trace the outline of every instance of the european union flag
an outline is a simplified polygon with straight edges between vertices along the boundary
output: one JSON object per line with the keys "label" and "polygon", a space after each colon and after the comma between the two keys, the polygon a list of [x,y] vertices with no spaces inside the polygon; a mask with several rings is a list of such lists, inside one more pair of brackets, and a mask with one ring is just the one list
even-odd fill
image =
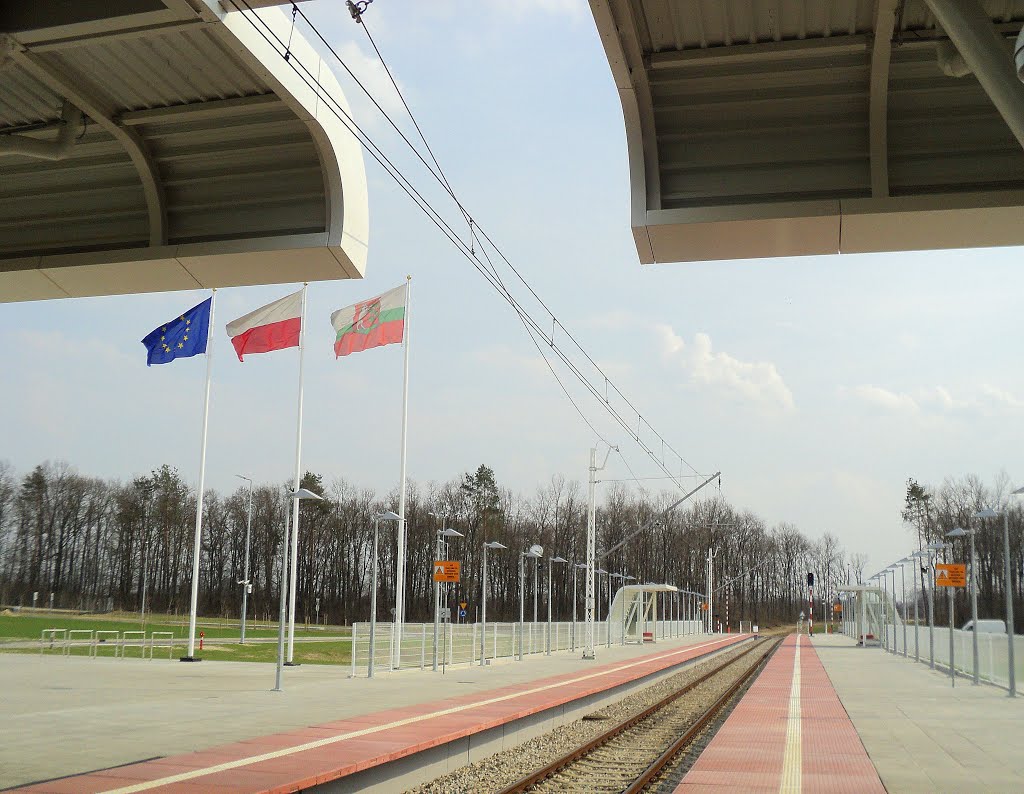
{"label": "european union flag", "polygon": [[174,319],[156,328],[141,341],[147,347],[147,365],[168,363],[177,358],[190,357],[206,352],[212,301],[211,297]]}

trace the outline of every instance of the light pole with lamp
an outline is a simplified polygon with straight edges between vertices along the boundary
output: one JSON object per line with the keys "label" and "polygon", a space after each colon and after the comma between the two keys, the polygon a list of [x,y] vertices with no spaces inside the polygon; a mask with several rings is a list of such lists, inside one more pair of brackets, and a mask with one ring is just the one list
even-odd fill
{"label": "light pole with lamp", "polygon": [[[607,589],[608,593],[607,627],[606,638],[607,647],[610,648],[611,644],[611,618],[612,592],[612,579],[622,579],[625,574],[610,572],[606,572]],[[624,626],[624,614],[620,625]]]}
{"label": "light pole with lamp", "polygon": [[573,565],[573,602],[572,619],[573,621],[571,635],[571,650],[575,652],[576,646],[576,630],[578,618],[577,607],[578,603],[577,586],[577,571],[580,569],[587,569],[587,563],[577,563]]}
{"label": "light pole with lamp", "polygon": [[906,622],[908,617],[907,612],[905,578],[905,570],[904,565],[908,562],[910,562],[910,558],[904,557],[896,563],[900,566],[901,582],[901,587],[903,603],[903,643],[904,657],[908,658],[907,629]]}
{"label": "light pole with lamp", "polygon": [[[273,691],[282,691],[282,672],[285,661],[285,630],[287,598],[288,549],[289,533],[290,529],[289,522],[292,511],[290,505],[286,512],[286,517],[280,556],[280,586],[279,619],[275,684]],[[288,500],[294,500],[297,504],[302,500],[311,500],[318,501],[323,500],[321,496],[305,488],[300,488],[288,492]]]}
{"label": "light pole with lamp", "polygon": [[235,476],[248,482],[249,486],[249,492],[245,541],[243,575],[243,580],[237,583],[242,585],[242,601],[240,635],[240,644],[245,644],[247,609],[247,596],[251,586],[249,579],[250,547],[251,527],[253,496],[253,480],[247,476],[236,474]]}
{"label": "light pole with lamp", "polygon": [[[934,574],[933,553],[937,547],[941,548],[942,544],[929,544],[926,548],[927,558],[927,567],[928,583],[927,587],[928,595],[929,642],[930,669],[935,669],[934,634],[934,591],[935,587]],[[922,579],[924,576],[924,571],[922,571]]]}
{"label": "light pole with lamp", "polygon": [[[432,664],[434,673],[438,670],[438,653],[441,593],[441,583],[435,580],[434,585],[434,622]],[[447,543],[444,538],[464,537],[464,535],[456,530],[448,528],[437,529],[436,537],[437,543],[436,548],[437,560],[448,560]]]}
{"label": "light pole with lamp", "polygon": [[155,478],[142,478],[139,482],[143,495],[142,515],[143,531],[143,565],[140,621],[141,627],[145,631],[145,620],[148,583],[149,544],[150,536],[147,518],[147,506],[150,502],[152,494],[156,487]]}
{"label": "light pole with lamp", "polygon": [[391,521],[402,521],[401,517],[393,511],[389,511],[373,516],[374,530],[372,552],[371,603],[368,669],[368,678],[373,678],[375,667],[376,613],[376,603],[378,579],[378,548],[379,524],[380,520]]}
{"label": "light pole with lamp", "polygon": [[486,666],[486,610],[487,588],[488,581],[487,576],[487,553],[489,549],[500,550],[508,549],[502,543],[495,541],[491,542],[484,542],[483,547],[482,579],[481,588],[481,651],[480,666]]}
{"label": "light pole with lamp", "polygon": [[[911,553],[909,559],[914,563],[914,579],[915,613],[915,661],[920,662],[919,633],[919,626],[920,622],[919,613],[919,605],[921,589],[923,589],[923,576],[921,569],[921,558],[925,556],[924,552],[919,550]],[[919,577],[922,584],[922,588],[919,589],[917,584]]]}
{"label": "light pole with lamp", "polygon": [[552,615],[552,576],[554,563],[566,563],[569,561],[560,556],[548,557],[549,567],[547,582],[547,607],[548,611],[547,624],[546,651],[546,655],[551,655],[551,637]]}
{"label": "light pole with lamp", "polygon": [[[885,570],[885,574],[892,573],[892,591],[893,613],[893,639],[890,651],[895,655],[898,654],[899,646],[899,640],[897,632],[897,624],[896,622],[899,617],[897,598],[895,584],[896,564],[888,566]],[[886,576],[886,583],[888,586],[888,576]]]}
{"label": "light pole with lamp", "polygon": [[539,545],[533,544],[528,551],[521,552],[519,561],[520,585],[519,637],[518,660],[522,661],[523,657],[525,610],[525,560],[528,556],[536,561],[543,556],[543,548]]}
{"label": "light pole with lamp", "polygon": [[[1008,506],[1003,509],[1004,527],[1003,539],[1004,543],[1004,586],[1006,597],[1006,617],[1008,652],[1008,693],[1010,697],[1016,697],[1014,640],[1015,636],[1014,623],[1012,582],[1011,574],[1008,520]],[[974,518],[992,518],[998,515],[993,509],[989,508],[975,513]],[[1012,491],[1010,495],[1018,495],[1024,493],[1024,487]]]}
{"label": "light pole with lamp", "polygon": [[956,527],[947,533],[945,537],[954,538],[970,537],[970,569],[971,573],[970,580],[971,612],[973,629],[972,634],[972,641],[973,685],[980,685],[979,664],[978,624],[977,593],[977,582],[975,548],[975,529],[968,530],[961,527]]}
{"label": "light pole with lamp", "polygon": [[[951,680],[951,685],[955,687],[956,670],[955,665],[954,628],[954,594],[955,588],[947,586],[948,596],[949,626],[949,669]],[[953,549],[953,543],[935,543],[929,544],[929,548],[937,552],[949,550]]]}

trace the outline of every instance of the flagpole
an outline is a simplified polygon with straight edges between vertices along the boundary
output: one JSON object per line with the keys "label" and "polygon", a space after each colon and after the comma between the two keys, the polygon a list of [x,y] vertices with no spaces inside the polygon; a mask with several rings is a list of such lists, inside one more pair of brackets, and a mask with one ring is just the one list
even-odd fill
{"label": "flagpole", "polygon": [[[306,296],[308,283],[303,283],[300,314],[299,358],[299,376],[296,451],[294,490],[299,490],[302,473],[301,468],[301,452],[303,405],[303,379],[306,320]],[[290,589],[287,665],[294,666],[293,658],[296,602],[298,537],[299,523],[299,510],[301,499],[292,499],[294,504],[292,521]]]}
{"label": "flagpole", "polygon": [[195,643],[202,529],[206,456],[208,435],[208,422],[212,373],[214,334],[214,317],[216,294],[215,287],[212,292],[209,318],[208,322],[206,351],[207,365],[202,425],[201,446],[193,556],[188,643],[187,656],[181,657],[181,661],[200,661],[195,656]]}
{"label": "flagpole", "polygon": [[400,665],[404,618],[406,547],[407,526],[405,516],[407,455],[408,395],[410,335],[411,328],[410,313],[411,283],[411,275],[407,275],[406,298],[404,317],[404,364],[401,441],[400,485],[398,515],[402,518],[398,523],[396,601],[392,667],[397,669]]}

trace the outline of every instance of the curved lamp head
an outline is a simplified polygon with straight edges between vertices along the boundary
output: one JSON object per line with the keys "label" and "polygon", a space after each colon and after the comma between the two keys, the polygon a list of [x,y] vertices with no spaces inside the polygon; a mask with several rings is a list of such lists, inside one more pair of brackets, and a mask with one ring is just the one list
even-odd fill
{"label": "curved lamp head", "polygon": [[400,521],[401,517],[393,511],[388,511],[381,514],[374,516],[375,520]]}
{"label": "curved lamp head", "polygon": [[956,527],[950,531],[946,533],[946,537],[957,538],[966,536],[969,534],[966,530],[961,527]]}
{"label": "curved lamp head", "polygon": [[559,556],[557,556],[552,558],[548,558],[550,563],[567,563],[568,560]]}
{"label": "curved lamp head", "polygon": [[507,546],[501,543],[496,541],[490,542],[485,542],[483,547],[490,549],[507,549]]}
{"label": "curved lamp head", "polygon": [[448,528],[445,528],[438,533],[443,537],[464,537],[463,533],[461,533],[456,530]]}
{"label": "curved lamp head", "polygon": [[323,500],[323,497],[305,488],[301,488],[289,492],[289,498],[301,500]]}
{"label": "curved lamp head", "polygon": [[537,558],[541,558],[543,555],[543,548],[540,544],[535,544],[530,547],[528,554],[533,557]]}
{"label": "curved lamp head", "polygon": [[990,508],[986,508],[973,514],[972,518],[978,518],[982,519],[991,518],[995,518],[999,515],[994,509]]}

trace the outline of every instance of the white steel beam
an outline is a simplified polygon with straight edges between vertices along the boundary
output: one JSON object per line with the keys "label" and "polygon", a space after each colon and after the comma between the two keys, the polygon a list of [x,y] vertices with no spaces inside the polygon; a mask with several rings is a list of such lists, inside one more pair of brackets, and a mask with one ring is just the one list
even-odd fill
{"label": "white steel beam", "polygon": [[149,245],[160,246],[167,244],[167,215],[164,191],[155,162],[141,137],[133,130],[119,124],[115,119],[117,112],[114,102],[84,78],[48,62],[44,57],[27,50],[15,48],[9,56],[34,77],[54,92],[65,98],[80,109],[97,124],[109,133],[125,150],[139,175],[147,206],[149,226]]}
{"label": "white steel beam", "polygon": [[875,11],[874,34],[871,51],[869,117],[869,131],[871,194],[875,199],[889,196],[888,153],[887,129],[888,125],[888,91],[890,64],[897,0],[877,0]]}
{"label": "white steel beam", "polygon": [[649,65],[652,70],[668,69],[684,66],[697,66],[710,64],[769,61],[788,59],[798,56],[830,55],[865,52],[869,45],[869,37],[862,35],[842,36],[823,38],[770,42],[701,49],[695,48],[676,52],[668,51],[649,54]]}
{"label": "white steel beam", "polygon": [[1012,56],[1007,49],[1005,41],[999,34],[991,20],[976,0],[924,0],[976,77],[1019,142],[1024,148],[1024,85],[1018,80]]}

